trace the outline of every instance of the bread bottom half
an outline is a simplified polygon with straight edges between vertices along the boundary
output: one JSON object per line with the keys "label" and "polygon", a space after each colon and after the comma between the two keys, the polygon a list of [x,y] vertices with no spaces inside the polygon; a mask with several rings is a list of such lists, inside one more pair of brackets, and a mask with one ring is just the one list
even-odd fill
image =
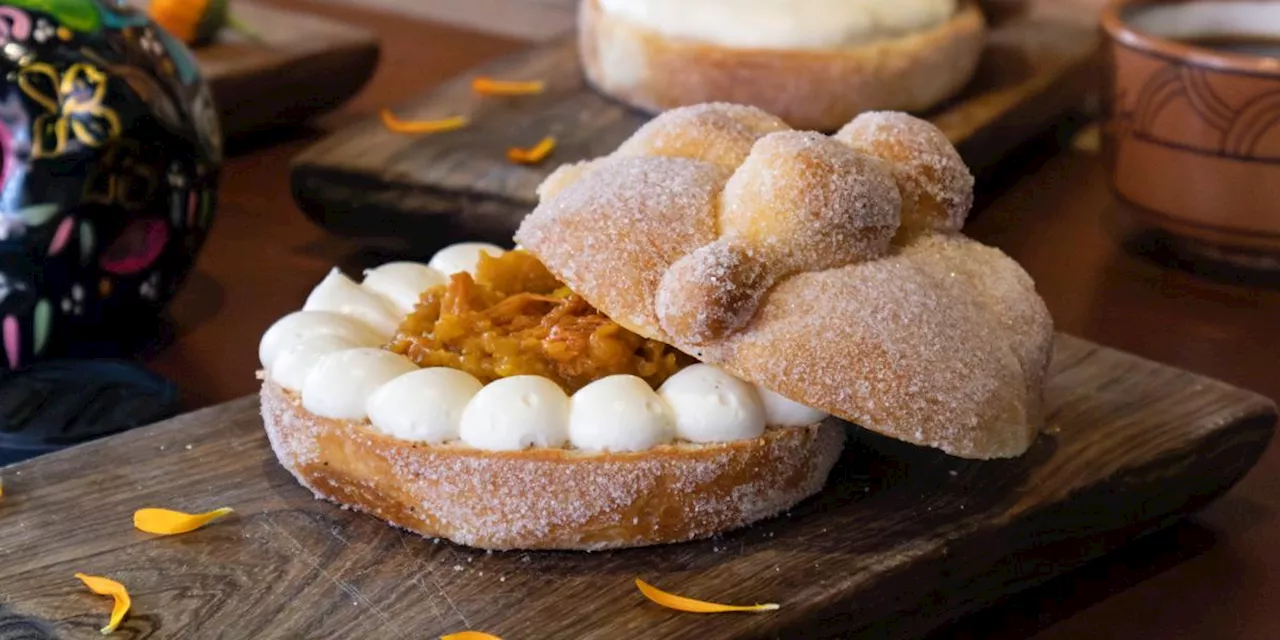
{"label": "bread bottom half", "polygon": [[819,491],[840,455],[845,437],[843,422],[831,418],[807,427],[771,428],[759,439],[713,444],[675,443],[640,452],[590,453],[567,449],[535,449],[508,452],[482,451],[461,444],[427,445],[388,437],[364,423],[321,418],[304,410],[297,395],[265,380],[261,392],[261,410],[269,440],[281,464],[317,496],[375,516],[404,529],[474,547],[499,550],[524,549],[594,550],[655,545],[703,538],[774,516]]}

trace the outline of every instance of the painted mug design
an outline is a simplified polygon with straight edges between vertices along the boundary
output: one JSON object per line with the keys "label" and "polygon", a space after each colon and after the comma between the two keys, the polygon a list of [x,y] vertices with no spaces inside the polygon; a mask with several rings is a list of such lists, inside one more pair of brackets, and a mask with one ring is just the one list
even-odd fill
{"label": "painted mug design", "polygon": [[141,12],[113,0],[0,0],[0,121],[0,348],[0,368],[17,369],[30,360],[55,353],[73,337],[98,328],[131,324],[158,314],[187,274],[211,224],[221,157],[221,138],[208,89],[186,47],[161,31]]}
{"label": "painted mug design", "polygon": [[1257,78],[1237,76],[1201,67],[1187,61],[1158,61],[1147,74],[1133,99],[1118,101],[1117,122],[1136,138],[1171,147],[1243,161],[1280,162],[1280,79],[1269,81],[1266,86],[1259,85]]}
{"label": "painted mug design", "polygon": [[1126,207],[1145,222],[1191,241],[1185,245],[1213,257],[1271,269],[1274,254],[1280,253],[1280,71],[1260,58],[1228,55],[1132,29],[1126,17],[1155,6],[1168,7],[1174,4],[1121,3],[1103,12],[1102,23],[1107,35],[1107,154],[1114,190]]}

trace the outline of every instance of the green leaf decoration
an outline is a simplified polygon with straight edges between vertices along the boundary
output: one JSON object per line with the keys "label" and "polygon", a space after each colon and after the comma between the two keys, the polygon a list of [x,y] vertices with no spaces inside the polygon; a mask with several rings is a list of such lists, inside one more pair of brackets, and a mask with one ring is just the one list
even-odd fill
{"label": "green leaf decoration", "polygon": [[44,203],[31,205],[22,208],[16,211],[16,215],[21,217],[27,227],[39,227],[49,222],[60,210],[58,205],[53,203]]}
{"label": "green leaf decoration", "polygon": [[51,326],[52,316],[52,311],[51,306],[48,300],[41,298],[36,306],[34,313],[34,333],[33,354],[40,354],[43,350],[47,342]]}
{"label": "green leaf decoration", "polygon": [[87,221],[82,221],[80,225],[80,230],[79,237],[82,263],[86,264],[90,262],[92,258],[96,239],[92,225]]}
{"label": "green leaf decoration", "polygon": [[93,0],[7,0],[7,4],[30,10],[39,11],[52,15],[61,25],[73,30],[81,32],[95,32],[101,28],[101,15],[95,6]]}

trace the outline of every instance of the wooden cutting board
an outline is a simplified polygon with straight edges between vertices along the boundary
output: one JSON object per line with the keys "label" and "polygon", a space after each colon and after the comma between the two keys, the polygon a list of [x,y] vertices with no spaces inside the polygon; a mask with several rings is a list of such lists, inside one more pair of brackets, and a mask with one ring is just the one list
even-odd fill
{"label": "wooden cutting board", "polygon": [[[111,605],[72,578],[76,572],[111,576],[129,586],[134,602],[122,638],[430,638],[465,629],[481,629],[510,640],[531,639],[906,637],[917,635],[1071,569],[1139,535],[1161,528],[1219,496],[1256,462],[1274,432],[1275,405],[1261,396],[1203,377],[1060,335],[1047,391],[1048,429],[1023,458],[992,462],[969,461],[859,433],[822,493],[780,517],[714,540],[646,549],[592,553],[487,553],[423,539],[316,499],[279,466],[269,447],[252,397],[0,470],[5,482],[0,521],[0,639],[97,638]],[[144,505],[196,511],[231,505],[238,513],[205,529],[177,537],[154,538],[132,529],[131,513]],[[681,594],[740,603],[781,602],[777,613],[706,616],[673,612],[644,601],[632,584],[636,577]]]}
{"label": "wooden cutting board", "polygon": [[[482,239],[507,246],[519,221],[536,203],[535,187],[559,164],[606,155],[650,118],[596,93],[583,80],[574,39],[564,38],[481,66],[394,110],[404,119],[428,119],[465,114],[472,124],[457,132],[410,137],[388,131],[375,116],[326,138],[295,159],[292,176],[293,192],[301,208],[317,223],[335,233],[405,252],[427,253],[451,242]],[[995,24],[975,78],[956,99],[925,115],[945,131],[974,171],[981,173],[1015,146],[1056,123],[1083,102],[1093,76],[1090,64],[1097,40],[1094,30],[1053,21],[1015,16]],[[508,98],[480,97],[470,90],[473,77],[544,80],[549,87],[542,95]],[[559,143],[551,158],[536,166],[515,166],[505,159],[509,146],[530,147],[545,135],[554,135]]]}
{"label": "wooden cutting board", "polygon": [[[224,30],[213,43],[192,49],[202,71],[209,82],[221,115],[224,134],[233,136],[280,125],[294,125],[335,108],[353,96],[371,77],[379,57],[379,40],[373,32],[310,14],[275,8],[252,2],[236,0],[231,3],[233,15],[252,28],[256,37],[251,39],[232,30]],[[130,4],[146,9],[148,0],[130,0]]]}

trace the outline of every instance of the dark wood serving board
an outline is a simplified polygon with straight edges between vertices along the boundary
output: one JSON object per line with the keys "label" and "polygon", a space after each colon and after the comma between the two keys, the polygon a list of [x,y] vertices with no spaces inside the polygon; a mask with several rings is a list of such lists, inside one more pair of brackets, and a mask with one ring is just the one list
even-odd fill
{"label": "dark wood serving board", "polygon": [[[905,637],[918,635],[1095,558],[1129,540],[1167,525],[1223,493],[1256,462],[1274,432],[1275,405],[1261,396],[1203,377],[1060,335],[1047,391],[1048,430],[1022,459],[971,462],[859,433],[822,494],[780,517],[711,541],[604,553],[486,553],[415,537],[368,517],[317,500],[278,465],[266,441],[254,398],[247,398],[0,470],[6,485],[0,504],[0,639],[96,638],[110,608],[108,599],[90,594],[72,577],[75,572],[112,576],[130,588],[134,604],[121,638],[430,638],[465,629],[484,630],[510,640],[537,638],[608,638]],[[131,513],[144,505],[196,511],[231,505],[238,513],[207,528],[178,537],[154,538],[132,529]],[[777,613],[705,616],[673,612],[644,601],[632,584],[636,576],[677,593],[739,603],[779,602]]]}
{"label": "dark wood serving board", "polygon": [[[253,28],[255,39],[231,30],[224,30],[213,43],[192,49],[210,86],[221,115],[224,134],[233,136],[276,126],[294,124],[336,108],[354,95],[372,75],[379,56],[379,40],[373,32],[310,14],[276,8],[249,1],[235,0],[231,3],[233,16]],[[149,0],[130,0],[132,4],[145,8]]]}
{"label": "dark wood serving board", "polygon": [[[535,187],[559,164],[606,155],[650,118],[596,93],[583,80],[574,39],[568,37],[496,60],[476,68],[395,111],[404,119],[428,119],[464,114],[472,120],[468,128],[447,133],[411,137],[388,131],[375,116],[326,138],[294,159],[292,179],[294,195],[301,208],[317,223],[335,233],[402,251],[428,252],[454,241],[483,239],[507,246],[519,221],[536,203]],[[995,24],[975,78],[957,98],[926,115],[949,135],[974,172],[981,172],[1015,146],[1055,123],[1082,102],[1087,92],[1096,37],[1092,30],[1057,22],[1014,17]],[[542,95],[505,98],[480,97],[471,92],[471,80],[477,76],[544,80],[549,87]],[[545,135],[555,135],[559,144],[551,157],[537,166],[515,166],[505,159],[509,146],[532,146]]]}

